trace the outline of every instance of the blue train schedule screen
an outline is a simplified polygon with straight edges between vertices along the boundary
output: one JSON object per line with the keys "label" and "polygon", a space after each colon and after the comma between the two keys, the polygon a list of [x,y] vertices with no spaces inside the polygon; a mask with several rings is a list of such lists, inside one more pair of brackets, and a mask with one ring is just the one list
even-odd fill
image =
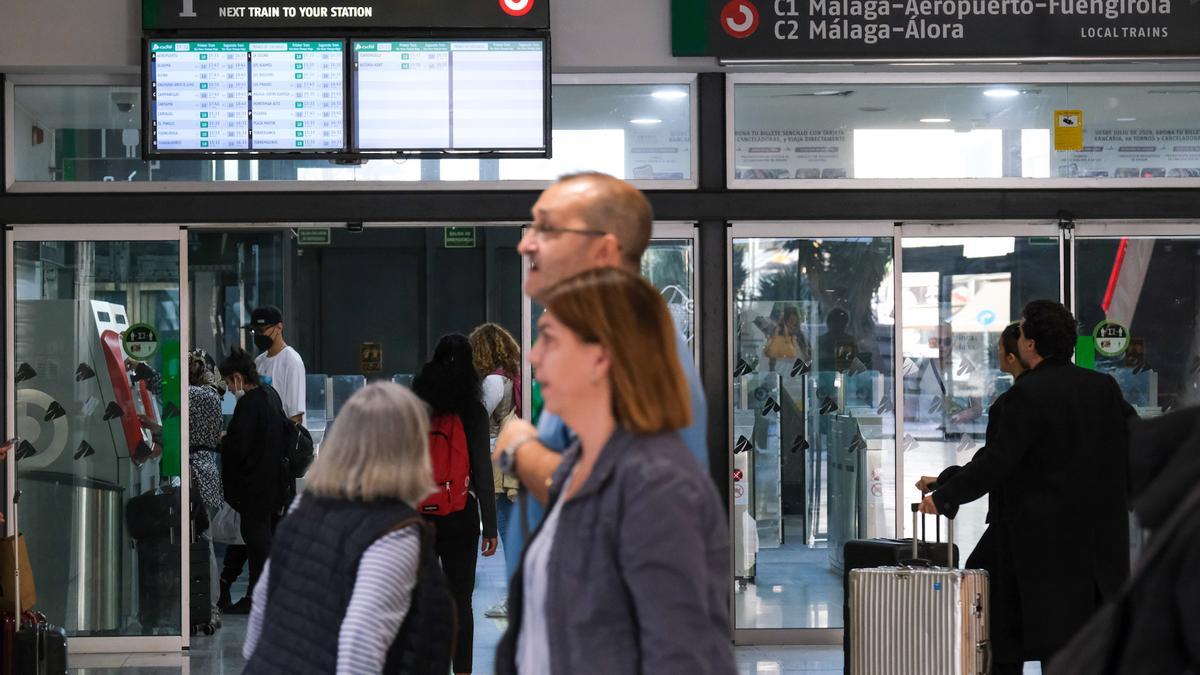
{"label": "blue train schedule screen", "polygon": [[544,42],[539,40],[412,40],[408,41],[353,41],[351,50],[354,68],[355,148],[361,150],[542,150],[545,146],[545,85]]}
{"label": "blue train schedule screen", "polygon": [[343,41],[154,41],[150,43],[149,73],[151,142],[154,152],[270,152],[337,151],[345,149]]}

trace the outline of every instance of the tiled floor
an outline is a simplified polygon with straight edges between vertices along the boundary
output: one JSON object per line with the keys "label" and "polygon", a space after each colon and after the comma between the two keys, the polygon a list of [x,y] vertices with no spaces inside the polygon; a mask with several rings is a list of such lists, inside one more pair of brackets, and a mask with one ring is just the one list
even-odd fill
{"label": "tiled floor", "polygon": [[[72,654],[70,661],[72,675],[235,675],[241,672],[245,664],[240,653],[246,625],[245,616],[225,616],[225,626],[213,636],[192,637],[190,650],[185,654]],[[843,671],[841,646],[821,647],[737,647],[734,651],[739,675],[782,675],[793,673],[808,675],[840,675]],[[505,621],[484,618],[483,612],[503,598],[505,583],[502,553],[490,559],[480,558],[474,604],[475,620],[474,673],[492,673],[494,649],[506,625]],[[794,611],[813,613],[828,610],[833,603],[827,588],[806,600],[804,595],[793,595],[791,600],[806,605]],[[771,593],[772,599],[763,602],[770,612],[778,610],[779,594]],[[1033,665],[1026,667],[1026,675],[1040,675],[1040,669]],[[243,584],[234,588],[235,599],[245,592]],[[840,620],[840,584],[835,597]]]}

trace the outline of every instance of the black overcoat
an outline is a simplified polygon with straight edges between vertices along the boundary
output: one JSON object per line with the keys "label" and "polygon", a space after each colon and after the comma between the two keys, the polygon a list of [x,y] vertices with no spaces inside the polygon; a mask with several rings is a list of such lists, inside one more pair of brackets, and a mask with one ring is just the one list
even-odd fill
{"label": "black overcoat", "polygon": [[994,438],[959,472],[932,496],[941,512],[992,493],[991,528],[1002,528],[1003,556],[992,564],[1006,565],[1005,576],[1014,580],[1019,594],[1023,656],[1030,660],[1048,658],[1086,622],[1103,600],[1116,596],[1129,574],[1129,510],[1128,423],[1134,414],[1112,377],[1059,360],[1046,360],[1020,378],[1004,398],[1004,411]]}

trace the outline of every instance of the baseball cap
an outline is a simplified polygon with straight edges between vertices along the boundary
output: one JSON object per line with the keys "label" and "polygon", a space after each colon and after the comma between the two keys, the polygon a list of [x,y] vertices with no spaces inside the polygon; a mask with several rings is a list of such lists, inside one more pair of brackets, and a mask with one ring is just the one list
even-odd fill
{"label": "baseball cap", "polygon": [[281,311],[275,306],[268,305],[256,308],[252,311],[250,323],[243,326],[244,329],[250,329],[275,325],[283,322],[283,317]]}

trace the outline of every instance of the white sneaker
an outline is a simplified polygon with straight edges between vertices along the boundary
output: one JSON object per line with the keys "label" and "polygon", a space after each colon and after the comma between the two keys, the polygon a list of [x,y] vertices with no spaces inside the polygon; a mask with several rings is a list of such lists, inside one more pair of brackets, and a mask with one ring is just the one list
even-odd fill
{"label": "white sneaker", "polygon": [[501,619],[507,619],[507,600],[505,600],[500,603],[486,610],[484,614],[486,618]]}

